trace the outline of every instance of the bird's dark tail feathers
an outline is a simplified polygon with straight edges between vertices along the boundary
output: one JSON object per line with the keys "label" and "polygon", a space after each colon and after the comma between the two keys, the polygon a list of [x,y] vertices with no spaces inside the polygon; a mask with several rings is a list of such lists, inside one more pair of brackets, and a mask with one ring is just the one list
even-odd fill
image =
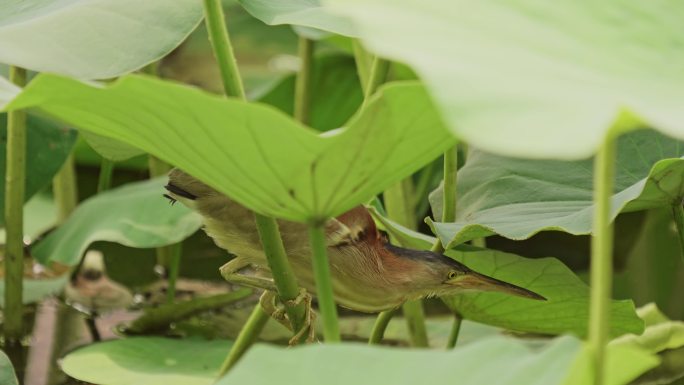
{"label": "bird's dark tail feathers", "polygon": [[181,188],[170,183],[166,185],[165,184],[166,191],[167,190],[172,193],[177,195],[188,199],[193,200],[197,199],[197,196],[184,190]]}

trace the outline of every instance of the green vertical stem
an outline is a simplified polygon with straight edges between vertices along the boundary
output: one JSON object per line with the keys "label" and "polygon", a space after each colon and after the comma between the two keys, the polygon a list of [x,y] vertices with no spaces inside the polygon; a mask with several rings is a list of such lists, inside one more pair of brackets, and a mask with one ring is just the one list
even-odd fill
{"label": "green vertical stem", "polygon": [[462,317],[458,314],[454,314],[454,320],[447,344],[447,349],[452,349],[456,346],[459,336],[462,323]]}
{"label": "green vertical stem", "polygon": [[[410,178],[390,188],[384,193],[385,205],[389,217],[401,224],[409,228],[414,229],[416,225],[412,182]],[[428,340],[424,317],[423,303],[419,300],[406,302],[402,306],[402,310],[408,326],[410,333],[411,342],[413,346],[424,347],[428,346]],[[369,75],[364,97],[364,105],[368,102],[370,98],[385,81],[386,81],[391,62],[375,56],[372,63],[371,70]],[[385,316],[391,318],[391,314],[382,314],[378,317]]]}
{"label": "green vertical stem", "polygon": [[[441,222],[455,222],[457,205],[457,194],[456,190],[457,184],[458,160],[458,147],[456,146],[446,151],[443,156],[444,164],[442,215]],[[458,340],[462,322],[462,318],[459,314],[455,314],[451,332],[447,345],[448,350],[454,348]],[[438,239],[433,247],[433,251],[443,252],[443,247]]]}
{"label": "green vertical stem", "polygon": [[393,309],[391,310],[383,311],[377,317],[371,332],[368,343],[372,345],[380,343],[384,337],[384,334],[389,323],[395,314],[397,309]]}
{"label": "green vertical stem", "polygon": [[[410,229],[416,229],[416,223],[415,213],[413,205],[412,182],[409,177],[403,181],[387,189],[384,193],[384,198],[385,208],[389,218]],[[427,331],[425,325],[423,305],[420,300],[406,302],[402,306],[402,311],[408,327],[412,346],[421,347],[428,347],[428,341]]]}
{"label": "green vertical stem", "polygon": [[[5,185],[5,211],[6,243],[4,256],[5,270],[5,302],[3,328],[5,338],[10,344],[18,342],[23,334],[23,284],[24,264],[23,257],[24,253],[23,234],[23,209],[25,190],[26,136],[26,116],[24,111],[20,110],[8,111],[7,124],[6,174]],[[10,70],[10,81],[20,87],[24,86],[26,82],[26,70],[12,66]]]}
{"label": "green vertical stem", "polygon": [[324,226],[323,222],[314,224],[309,224],[309,232],[312,254],[312,261],[317,291],[318,302],[323,324],[323,333],[325,341],[329,343],[341,341],[336,307],[333,294],[329,262],[327,254],[327,247]]}
{"label": "green vertical stem", "polygon": [[353,43],[353,51],[358,75],[361,86],[364,93],[365,94],[368,84],[368,80],[370,76],[370,72],[373,60],[372,55],[365,50],[358,39],[354,39],[352,45]]}
{"label": "green vertical stem", "polygon": [[[255,218],[261,242],[264,248],[264,252],[271,270],[280,299],[284,301],[294,301],[300,293],[294,272],[287,258],[286,252],[281,238],[277,222],[272,218],[255,213]],[[293,330],[295,333],[305,326],[306,304],[302,303],[296,306],[286,306],[285,309],[292,324]],[[303,334],[302,340],[306,339],[306,333]]]}
{"label": "green vertical stem", "polygon": [[[442,213],[441,222],[454,222],[456,215],[456,205],[457,199],[456,192],[458,164],[458,148],[456,144],[455,146],[445,152],[443,158],[444,165],[443,189]],[[456,346],[459,335],[462,321],[462,317],[458,314],[454,314],[454,321],[449,339],[447,345],[448,350]],[[439,238],[432,247],[431,251],[442,253],[445,250]]]}
{"label": "green vertical stem", "polygon": [[75,165],[73,153],[71,153],[68,157],[60,170],[53,179],[53,193],[58,213],[58,223],[63,223],[75,209],[78,202],[78,198],[75,171]]}
{"label": "green vertical stem", "polygon": [[402,306],[402,311],[408,327],[409,329],[409,336],[411,340],[411,345],[415,347],[428,347],[429,343],[425,321],[425,316],[422,300],[406,301]]}
{"label": "green vertical stem", "polygon": [[[290,264],[281,238],[277,221],[272,218],[255,213],[255,220],[260,238],[280,299],[284,301],[294,301],[300,293],[299,287],[293,270]],[[304,124],[308,124],[311,98],[310,92],[311,88],[314,42],[304,37],[299,37],[299,56],[301,63],[300,69],[296,76],[294,102],[294,118]],[[306,305],[302,303],[295,306],[286,306],[285,310],[291,322],[294,332],[301,330],[306,324]],[[303,333],[300,342],[306,340],[306,333]]]}
{"label": "green vertical stem", "polygon": [[390,63],[389,61],[382,59],[378,57],[375,57],[372,64],[371,71],[369,76],[368,83],[365,90],[364,99],[364,104],[368,102],[369,99],[386,80],[389,71]]}
{"label": "green vertical stem", "polygon": [[219,378],[224,376],[239,360],[254,342],[267,323],[270,317],[262,308],[258,303],[254,308],[248,319],[244,325],[232,346],[221,367],[219,373]]}
{"label": "green vertical stem", "polygon": [[673,205],[672,210],[677,230],[681,252],[680,253],[682,258],[684,258],[684,207],[682,201],[678,201]]}
{"label": "green vertical stem", "polygon": [[311,92],[312,72],[314,45],[314,41],[301,36],[299,39],[299,47],[300,69],[296,76],[295,87],[294,112],[294,118],[304,124],[308,124],[310,115]]}
{"label": "green vertical stem", "polygon": [[[441,222],[452,222],[455,220],[456,212],[456,191],[458,164],[458,152],[456,144],[455,146],[445,152],[443,156],[443,180],[442,213]],[[433,246],[432,245],[431,251],[438,252],[444,252],[444,248],[439,238],[438,238]]]}
{"label": "green vertical stem", "polygon": [[594,161],[594,196],[593,235],[591,247],[591,270],[590,274],[591,290],[590,297],[589,344],[592,357],[594,385],[602,385],[605,379],[606,345],[608,337],[610,316],[610,299],[612,284],[612,265],[613,231],[610,214],[611,210],[611,197],[613,192],[615,160],[615,136],[608,134],[601,146]]}
{"label": "green vertical stem", "polygon": [[[280,298],[285,301],[285,307],[296,333],[297,326],[305,323],[304,317],[306,312],[305,303],[297,305],[289,305],[288,301],[295,298],[299,293],[297,283],[287,257],[275,219],[255,214],[257,229],[260,235],[262,245]],[[244,89],[230,41],[220,0],[204,0],[205,21],[214,53],[220,70],[225,94],[231,96],[246,100]],[[248,322],[244,325],[220,372],[224,375],[256,339],[265,325],[263,309],[257,304]],[[282,293],[281,288],[286,289]]]}
{"label": "green vertical stem", "polygon": [[[456,214],[456,193],[458,162],[458,148],[456,144],[455,146],[445,152],[443,158],[444,165],[442,213],[441,222],[454,222]],[[459,334],[462,321],[462,317],[458,314],[455,314],[451,332],[447,346],[449,349],[454,347],[458,339]],[[385,191],[385,203],[388,213],[394,211],[391,207],[395,204],[394,202],[397,198]],[[441,253],[444,252],[444,247],[438,238],[430,250]],[[407,224],[411,218],[404,218],[404,220]],[[406,227],[407,225],[398,220],[398,222]],[[409,324],[410,330],[413,330],[410,323]],[[412,219],[415,227],[415,218]],[[426,338],[425,346],[427,346],[427,336]],[[392,213],[388,216],[392,219]],[[380,322],[379,318],[376,322]],[[405,313],[407,308],[404,308]]]}
{"label": "green vertical stem", "polygon": [[115,162],[104,157],[101,161],[99,177],[98,178],[97,192],[100,193],[110,189]]}
{"label": "green vertical stem", "polygon": [[244,99],[246,99],[244,89],[230,41],[220,0],[204,0],[205,21],[209,36],[219,68],[224,88],[226,95]]}

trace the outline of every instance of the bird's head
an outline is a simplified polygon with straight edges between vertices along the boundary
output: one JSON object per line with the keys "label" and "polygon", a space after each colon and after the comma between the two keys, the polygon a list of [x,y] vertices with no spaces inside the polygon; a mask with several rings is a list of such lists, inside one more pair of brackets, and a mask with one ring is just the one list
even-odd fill
{"label": "bird's head", "polygon": [[401,261],[400,265],[406,270],[405,275],[408,279],[408,284],[417,297],[453,295],[469,291],[478,291],[499,292],[521,297],[539,300],[547,300],[543,296],[524,288],[475,272],[463,264],[439,253],[427,251],[412,250],[394,246],[388,243],[384,246],[385,250]]}

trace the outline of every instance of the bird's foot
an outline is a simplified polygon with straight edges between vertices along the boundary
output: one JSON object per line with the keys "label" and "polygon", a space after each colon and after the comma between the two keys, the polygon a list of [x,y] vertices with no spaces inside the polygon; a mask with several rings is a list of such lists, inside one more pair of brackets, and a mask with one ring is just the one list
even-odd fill
{"label": "bird's foot", "polygon": [[[305,289],[301,289],[297,297],[291,300],[285,301],[281,301],[275,292],[271,291],[265,291],[260,299],[260,303],[265,312],[284,326],[295,333],[289,341],[289,345],[293,346],[299,343],[306,334],[306,342],[311,342],[315,341],[315,312],[311,309],[312,297]],[[302,304],[304,304],[305,312],[303,325],[299,329],[295,331],[293,326],[286,312],[286,307],[294,307]]]}

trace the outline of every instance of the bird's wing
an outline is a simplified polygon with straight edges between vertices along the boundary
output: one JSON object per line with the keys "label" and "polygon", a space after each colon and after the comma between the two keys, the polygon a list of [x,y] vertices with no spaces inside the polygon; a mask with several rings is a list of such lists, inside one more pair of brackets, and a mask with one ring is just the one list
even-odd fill
{"label": "bird's wing", "polygon": [[[169,175],[169,182],[166,188],[171,199],[178,200],[184,204],[198,211],[204,218],[205,230],[216,242],[219,246],[237,255],[251,255],[253,251],[261,254],[261,248],[253,217],[251,212],[226,196],[188,174],[178,169],[173,169]],[[358,206],[337,217],[328,220],[325,227],[327,243],[329,247],[352,245],[362,242],[371,241],[379,237],[375,224],[368,210],[363,206]],[[297,254],[308,249],[309,242],[305,225],[288,221],[278,220],[280,231],[287,252]]]}
{"label": "bird's wing", "polygon": [[372,218],[367,209],[363,206],[358,206],[336,218],[330,219],[326,224],[326,237],[328,241],[328,246],[337,246],[348,245],[364,241],[378,240],[379,234]]}

